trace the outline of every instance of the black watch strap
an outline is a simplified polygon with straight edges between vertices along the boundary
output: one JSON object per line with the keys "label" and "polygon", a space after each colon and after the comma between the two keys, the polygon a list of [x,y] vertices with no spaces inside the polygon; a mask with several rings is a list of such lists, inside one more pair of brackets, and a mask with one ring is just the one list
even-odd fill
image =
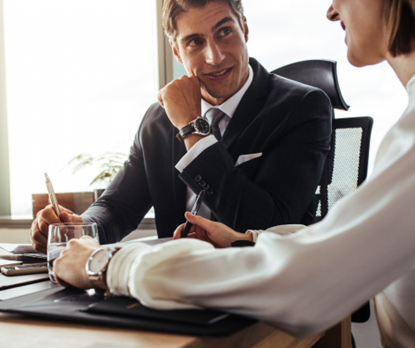
{"label": "black watch strap", "polygon": [[183,141],[185,137],[193,133],[194,131],[194,127],[192,123],[190,123],[181,129],[177,135],[177,138],[181,141]]}

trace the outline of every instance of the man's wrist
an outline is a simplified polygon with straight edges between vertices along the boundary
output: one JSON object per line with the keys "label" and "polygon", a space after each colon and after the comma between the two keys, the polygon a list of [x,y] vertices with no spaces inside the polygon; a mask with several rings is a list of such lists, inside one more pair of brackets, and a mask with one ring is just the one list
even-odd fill
{"label": "man's wrist", "polygon": [[208,121],[204,118],[200,116],[198,116],[193,120],[191,121],[186,125],[181,128],[176,136],[180,141],[184,142],[186,138],[187,138],[192,135],[206,136],[210,134],[210,125]]}
{"label": "man's wrist", "polygon": [[203,136],[196,134],[191,134],[184,139],[184,143],[187,151],[188,151],[199,141],[203,138],[205,138],[205,136]]}

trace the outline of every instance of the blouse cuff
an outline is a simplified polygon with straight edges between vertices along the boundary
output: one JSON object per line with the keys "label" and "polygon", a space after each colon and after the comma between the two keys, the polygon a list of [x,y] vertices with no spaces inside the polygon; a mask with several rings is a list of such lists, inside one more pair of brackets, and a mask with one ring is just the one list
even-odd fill
{"label": "blouse cuff", "polygon": [[143,243],[136,242],[124,247],[116,253],[109,264],[107,275],[107,286],[110,292],[115,295],[119,295],[130,296],[129,286],[127,281],[133,261],[138,257],[144,253],[148,252],[152,247],[148,245]]}

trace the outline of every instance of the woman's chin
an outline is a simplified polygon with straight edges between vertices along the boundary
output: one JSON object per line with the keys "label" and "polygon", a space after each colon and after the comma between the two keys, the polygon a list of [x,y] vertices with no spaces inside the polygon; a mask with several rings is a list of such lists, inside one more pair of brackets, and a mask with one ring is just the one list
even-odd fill
{"label": "woman's chin", "polygon": [[360,52],[360,54],[354,54],[352,50],[349,48],[347,53],[347,57],[350,64],[356,67],[362,67],[370,65],[375,65],[384,61],[384,59],[380,59],[377,57],[371,57],[371,56],[370,52]]}

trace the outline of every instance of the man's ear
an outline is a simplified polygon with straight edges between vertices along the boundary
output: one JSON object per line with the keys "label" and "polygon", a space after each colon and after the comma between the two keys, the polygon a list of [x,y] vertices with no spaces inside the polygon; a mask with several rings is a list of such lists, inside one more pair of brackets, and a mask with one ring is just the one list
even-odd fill
{"label": "man's ear", "polygon": [[243,27],[244,33],[245,41],[248,42],[248,38],[249,30],[247,23],[247,21],[246,17],[243,17],[242,19],[243,23]]}
{"label": "man's ear", "polygon": [[172,40],[171,39],[170,44],[172,48],[173,53],[177,61],[181,64],[183,64],[183,62],[180,55],[178,50],[176,46],[176,43]]}

